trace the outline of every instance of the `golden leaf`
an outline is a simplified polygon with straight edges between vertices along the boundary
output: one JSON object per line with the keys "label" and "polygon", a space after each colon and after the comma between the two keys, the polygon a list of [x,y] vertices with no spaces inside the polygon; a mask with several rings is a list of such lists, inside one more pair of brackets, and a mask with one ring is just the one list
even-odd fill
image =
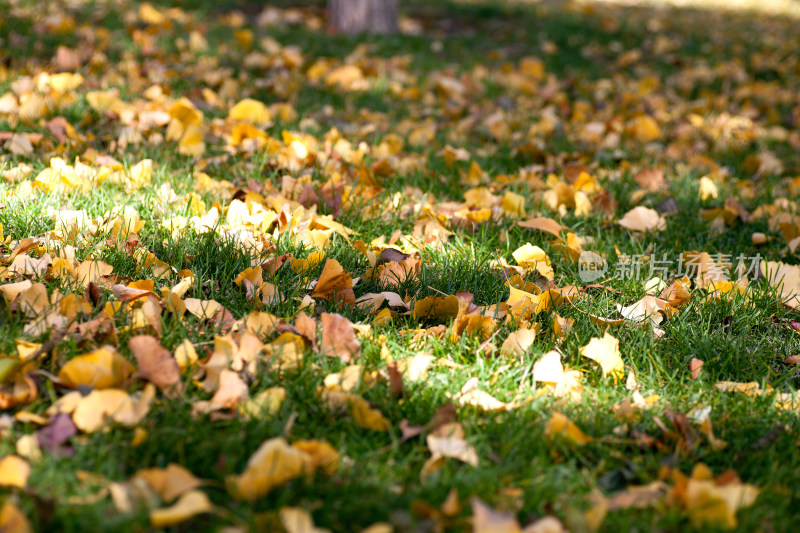
{"label": "golden leaf", "polygon": [[0,486],[25,488],[31,472],[30,464],[24,459],[16,455],[7,455],[0,460]]}
{"label": "golden leaf", "polygon": [[551,438],[556,436],[560,436],[580,445],[586,444],[592,442],[593,438],[583,433],[577,425],[564,415],[558,412],[554,412],[546,424],[545,435]]}
{"label": "golden leaf", "polygon": [[137,369],[130,363],[111,346],[104,346],[94,351],[74,358],[64,365],[59,372],[58,377],[66,385],[74,388],[82,385],[91,387],[95,389],[102,389],[120,387]]}
{"label": "golden leaf", "polygon": [[150,512],[150,521],[152,526],[156,528],[163,528],[184,522],[199,514],[213,512],[213,505],[208,497],[204,492],[197,490],[191,490],[181,496],[175,504],[167,508],[155,509]]}
{"label": "golden leaf", "polygon": [[581,348],[580,352],[583,356],[593,360],[600,364],[604,377],[610,375],[616,379],[620,378],[624,372],[624,364],[621,358],[619,347],[619,340],[606,332],[602,338],[594,338],[585,346]]}

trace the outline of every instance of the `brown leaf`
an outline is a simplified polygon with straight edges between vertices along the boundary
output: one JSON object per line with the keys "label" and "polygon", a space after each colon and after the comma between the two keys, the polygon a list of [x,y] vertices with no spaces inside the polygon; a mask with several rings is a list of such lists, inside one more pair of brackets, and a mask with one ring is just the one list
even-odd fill
{"label": "brown leaf", "polygon": [[322,336],[321,349],[330,356],[337,357],[346,362],[348,362],[360,355],[361,346],[355,335],[352,322],[338,313],[322,313],[321,317],[322,331]]}
{"label": "brown leaf", "polygon": [[384,263],[397,262],[401,262],[405,260],[409,257],[409,254],[403,253],[396,249],[392,248],[383,249],[378,257],[377,265]]}
{"label": "brown leaf", "polygon": [[317,320],[311,317],[304,312],[299,312],[294,321],[294,326],[298,334],[299,334],[308,341],[311,346],[313,351],[316,351],[317,333]]}
{"label": "brown leaf", "polygon": [[699,377],[704,361],[693,357],[690,362],[691,379],[695,381]]}
{"label": "brown leaf", "polygon": [[568,229],[552,219],[544,217],[536,217],[525,221],[517,222],[518,226],[525,228],[543,231],[551,234],[561,239],[561,232]]}
{"label": "brown leaf", "polygon": [[226,369],[221,371],[219,378],[219,386],[216,392],[210,401],[213,406],[217,408],[232,409],[249,397],[249,389],[236,372]]}
{"label": "brown leaf", "polygon": [[135,357],[139,368],[138,373],[141,377],[151,382],[164,391],[177,392],[181,389],[180,373],[178,365],[169,350],[163,347],[154,336],[147,335],[137,335],[128,340],[128,346]]}
{"label": "brown leaf", "polygon": [[634,179],[641,188],[650,193],[660,192],[668,189],[667,182],[662,171],[657,168],[651,167],[640,170],[634,177]]}
{"label": "brown leaf", "polygon": [[394,397],[399,398],[403,397],[404,386],[402,374],[398,369],[397,362],[392,362],[387,367],[389,378],[390,391]]}
{"label": "brown leaf", "polygon": [[322,272],[311,295],[314,298],[319,298],[329,300],[333,302],[339,301],[350,304],[355,304],[355,296],[352,287],[353,285],[351,276],[342,268],[338,261],[331,259],[327,259]]}

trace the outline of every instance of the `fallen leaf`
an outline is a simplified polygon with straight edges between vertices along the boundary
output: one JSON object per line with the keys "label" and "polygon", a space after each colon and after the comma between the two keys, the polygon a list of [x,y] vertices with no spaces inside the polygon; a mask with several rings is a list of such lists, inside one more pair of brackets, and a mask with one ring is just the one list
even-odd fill
{"label": "fallen leaf", "polygon": [[800,266],[786,264],[781,262],[765,261],[761,261],[761,272],[765,277],[771,286],[777,288],[782,302],[787,306],[796,309],[800,308]]}
{"label": "fallen leaf", "polygon": [[0,486],[25,488],[31,472],[30,464],[24,459],[16,455],[5,455],[0,461]]}
{"label": "fallen leaf", "polygon": [[169,463],[166,468],[156,468],[144,469],[137,472],[134,476],[144,479],[150,486],[160,497],[165,502],[171,501],[187,492],[200,487],[203,483],[188,470],[180,465]]}
{"label": "fallen leaf", "polygon": [[434,319],[445,322],[456,317],[459,311],[459,303],[458,298],[454,295],[450,295],[445,297],[430,296],[417,301],[414,306],[413,316],[415,320]]}
{"label": "fallen leaf", "polygon": [[82,385],[98,389],[103,389],[120,387],[137,370],[128,361],[111,346],[104,346],[94,351],[74,358],[64,365],[59,372],[58,377],[65,385],[75,388]]}
{"label": "fallen leaf", "polygon": [[138,335],[129,339],[128,344],[131,351],[136,358],[139,367],[138,374],[143,378],[153,383],[162,390],[176,392],[181,389],[180,373],[178,365],[170,352],[160,344],[155,337],[148,335]]}
{"label": "fallen leaf", "polygon": [[666,220],[655,210],[642,206],[637,206],[626,213],[618,222],[619,225],[632,231],[642,232],[659,231],[666,229]]}
{"label": "fallen leaf", "polygon": [[503,343],[501,347],[501,353],[507,355],[515,355],[520,356],[524,355],[533,344],[535,337],[535,330],[531,328],[520,328],[510,334]]}
{"label": "fallen leaf", "polygon": [[312,293],[312,298],[319,298],[329,300],[335,302],[339,301],[349,304],[355,304],[355,296],[352,288],[353,284],[351,276],[342,268],[338,261],[331,259],[327,259],[322,272]]}
{"label": "fallen leaf", "polygon": [[472,527],[473,533],[521,533],[522,530],[516,516],[512,513],[499,512],[493,509],[476,497],[472,497],[470,501],[472,512]]}
{"label": "fallen leaf", "polygon": [[[329,452],[315,445],[309,449],[322,451],[324,455],[318,456],[304,450],[308,446],[302,445],[296,447],[290,446],[283,438],[277,437],[266,440],[250,458],[244,472],[238,476],[231,476],[228,481],[230,490],[236,497],[249,501],[253,501],[265,495],[273,489],[305,474],[312,474],[317,465],[326,465],[331,459]],[[322,468],[327,472],[332,472],[329,468]]]}
{"label": "fallen leaf", "polygon": [[580,350],[581,355],[595,361],[601,365],[603,376],[612,376],[615,380],[622,377],[624,370],[624,364],[621,358],[619,348],[619,340],[606,332],[602,338],[592,338],[589,343]]}
{"label": "fallen leaf", "polygon": [[324,313],[321,315],[322,333],[321,349],[330,356],[339,358],[346,362],[359,357],[361,349],[361,344],[356,338],[352,322],[341,315],[334,313]]}
{"label": "fallen leaf", "polygon": [[310,513],[303,509],[295,507],[282,507],[279,511],[279,517],[283,527],[287,533],[329,533],[329,530],[316,527]]}
{"label": "fallen leaf", "polygon": [[155,509],[150,512],[150,522],[152,527],[159,528],[164,528],[184,522],[200,514],[213,512],[213,505],[208,497],[204,492],[197,490],[192,490],[182,495],[172,506],[165,508]]}
{"label": "fallen leaf", "polygon": [[529,229],[533,229],[543,231],[551,234],[561,239],[561,232],[568,229],[552,219],[544,217],[536,217],[523,221],[517,222],[518,226]]}
{"label": "fallen leaf", "polygon": [[545,430],[545,435],[551,438],[558,436],[563,437],[579,445],[583,445],[593,441],[594,439],[582,432],[578,426],[563,414],[558,412],[554,412],[548,421]]}
{"label": "fallen leaf", "polygon": [[139,397],[131,397],[127,392],[117,389],[95,390],[77,401],[73,408],[72,417],[77,428],[86,433],[91,433],[98,430],[111,421],[127,426],[136,425],[148,412],[155,394],[155,388],[148,384]]}
{"label": "fallen leaf", "polygon": [[693,380],[697,380],[700,374],[704,361],[693,357],[690,362],[689,368],[690,366],[691,378]]}
{"label": "fallen leaf", "polygon": [[0,530],[4,533],[32,533],[34,530],[32,524],[24,514],[15,504],[11,498],[6,498],[0,509]]}

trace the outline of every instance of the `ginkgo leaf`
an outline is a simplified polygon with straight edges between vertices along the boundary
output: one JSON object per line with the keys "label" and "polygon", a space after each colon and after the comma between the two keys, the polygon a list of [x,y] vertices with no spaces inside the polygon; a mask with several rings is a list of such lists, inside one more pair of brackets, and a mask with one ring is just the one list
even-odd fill
{"label": "ginkgo leaf", "polygon": [[472,497],[470,501],[472,512],[472,525],[473,533],[521,533],[522,530],[516,516],[512,513],[496,511],[476,497]]}
{"label": "ginkgo leaf", "polygon": [[648,143],[659,139],[662,135],[660,127],[654,118],[648,115],[641,115],[628,123],[628,131],[639,141],[643,143]]}
{"label": "ginkgo leaf", "polygon": [[321,315],[322,333],[322,337],[321,348],[331,356],[339,358],[346,362],[356,358],[360,355],[361,349],[361,344],[356,338],[352,322],[343,316],[336,313],[324,313]]}
{"label": "ginkgo leaf", "polygon": [[251,457],[244,472],[238,476],[231,476],[228,481],[229,488],[236,497],[250,501],[254,500],[266,494],[274,488],[306,474],[314,473],[315,468],[320,467],[326,472],[331,473],[335,471],[330,465],[334,462],[338,464],[338,453],[335,462],[329,448],[317,445],[300,444],[296,447],[289,445],[283,438],[278,437],[266,440]]}
{"label": "ginkgo leaf", "polygon": [[228,118],[232,120],[244,122],[249,122],[253,124],[261,126],[266,125],[271,122],[271,115],[268,109],[262,102],[249,98],[245,98],[231,107],[228,113]]}
{"label": "ginkgo leaf", "polygon": [[524,228],[540,230],[549,233],[558,238],[561,238],[561,232],[568,229],[552,219],[544,217],[535,217],[524,221],[517,222],[517,225]]}
{"label": "ginkgo leaf", "polygon": [[7,533],[32,533],[34,530],[32,524],[22,511],[15,505],[11,498],[6,498],[0,509],[0,531]]}
{"label": "ginkgo leaf", "polygon": [[652,232],[663,231],[666,227],[666,219],[655,210],[642,206],[637,206],[626,213],[618,222],[619,225],[632,231],[643,232]]}
{"label": "ginkgo leaf", "polygon": [[138,374],[145,379],[153,383],[161,389],[177,391],[181,387],[179,366],[169,351],[162,346],[155,337],[148,335],[138,335],[129,339],[128,346],[136,358],[139,367]]}
{"label": "ginkgo leaf", "polygon": [[387,418],[378,410],[370,406],[369,402],[356,395],[351,395],[348,399],[348,404],[350,409],[350,413],[357,425],[365,429],[376,431],[387,431],[391,428],[391,424]]}
{"label": "ginkgo leaf", "polygon": [[279,517],[283,527],[287,533],[329,533],[329,530],[316,527],[310,514],[307,510],[295,507],[282,507],[279,511]]}
{"label": "ginkgo leaf", "polygon": [[501,349],[501,353],[508,355],[524,355],[533,344],[536,333],[535,329],[529,328],[520,328],[510,334],[503,343]]}
{"label": "ginkgo leaf", "polygon": [[716,199],[719,195],[717,185],[707,176],[705,176],[700,179],[699,186],[699,195],[700,199],[704,201],[710,199]]}
{"label": "ginkgo leaf", "polygon": [[31,466],[26,460],[16,455],[5,455],[0,461],[0,485],[22,488],[26,487],[31,471]]}
{"label": "ginkgo leaf", "polygon": [[445,297],[430,296],[417,301],[414,306],[414,310],[413,315],[415,320],[420,320],[434,318],[440,321],[447,321],[458,316],[459,306],[458,298],[454,295],[450,295]]}
{"label": "ginkgo leaf", "polygon": [[545,430],[545,435],[551,437],[560,436],[580,445],[586,444],[593,441],[593,438],[583,433],[577,425],[564,415],[558,412],[554,412],[548,421]]}
{"label": "ginkgo leaf", "polygon": [[487,392],[478,388],[478,378],[471,378],[462,388],[456,398],[456,404],[463,406],[472,406],[484,411],[502,411],[511,409],[513,406],[497,399]]}
{"label": "ginkgo leaf", "polygon": [[206,150],[206,145],[204,141],[202,129],[194,125],[189,125],[185,130],[178,143],[178,152],[182,155],[197,157],[202,156]]}
{"label": "ginkgo leaf", "polygon": [[150,512],[150,522],[153,527],[158,528],[164,528],[184,522],[199,514],[207,513],[213,511],[213,505],[208,497],[204,492],[197,490],[192,490],[183,494],[172,506],[165,508],[155,509]]}
{"label": "ginkgo leaf", "polygon": [[189,491],[198,488],[203,484],[201,480],[195,477],[190,471],[183,467],[174,463],[170,463],[166,468],[156,468],[144,469],[137,472],[134,476],[143,478],[159,495],[163,501],[169,502]]}
{"label": "ginkgo leaf", "polygon": [[355,296],[352,288],[353,284],[351,276],[342,268],[338,261],[329,258],[324,265],[323,270],[311,295],[314,298],[319,298],[351,304],[355,304]]}
{"label": "ginkgo leaf", "polygon": [[76,387],[83,385],[98,389],[112,388],[121,386],[135,371],[135,367],[131,364],[111,346],[104,346],[94,351],[74,358],[63,365],[57,377],[67,386]]}
{"label": "ginkgo leaf", "polygon": [[624,364],[621,357],[619,349],[619,340],[606,332],[602,338],[592,338],[589,343],[580,350],[581,355],[595,361],[600,364],[604,376],[611,376],[615,379],[620,379],[624,372]]}
{"label": "ginkgo leaf", "polygon": [[800,308],[800,266],[787,264],[780,262],[762,261],[760,267],[762,272],[771,286],[778,289],[782,302],[786,305],[794,309]]}
{"label": "ginkgo leaf", "polygon": [[132,397],[125,391],[118,389],[108,389],[97,391],[93,391],[76,402],[72,411],[73,420],[77,428],[86,433],[90,433],[98,430],[112,421],[128,426],[132,426],[140,422],[149,411],[153,399],[155,395],[155,388],[148,384],[138,397]]}

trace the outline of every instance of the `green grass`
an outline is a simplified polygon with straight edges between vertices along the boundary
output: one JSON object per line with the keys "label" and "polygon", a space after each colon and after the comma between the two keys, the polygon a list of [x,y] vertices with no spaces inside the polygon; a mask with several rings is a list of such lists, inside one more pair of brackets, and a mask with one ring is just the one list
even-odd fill
{"label": "green grass", "polygon": [[[800,514],[797,410],[776,407],[776,394],[797,392],[800,373],[784,359],[800,352],[796,311],[785,307],[765,279],[752,279],[749,293],[713,300],[702,287],[662,325],[663,337],[630,322],[609,329],[588,319],[588,314],[618,319],[617,304],[630,305],[644,296],[645,277],[626,279],[617,268],[620,254],[670,258],[694,250],[798,263],[781,232],[759,217],[718,230],[698,215],[735,197],[748,212],[769,204],[791,212],[790,179],[800,174],[797,137],[800,81],[793,21],[723,12],[600,7],[584,11],[553,2],[519,7],[493,3],[403,2],[403,13],[423,23],[422,35],[336,37],[302,24],[259,28],[248,18],[257,51],[264,36],[303,50],[303,68],[248,67],[225,17],[232,12],[259,13],[261,4],[177,2],[195,21],[157,31],[136,20],[137,2],[113,10],[100,1],[70,7],[81,31],[37,33],[38,19],[15,2],[0,26],[0,95],[47,71],[59,44],[87,51],[98,28],[109,31],[104,64],[81,63],[84,82],[72,103],[34,120],[0,112],[0,132],[41,132],[46,140],[29,155],[12,155],[0,147],[0,171],[30,163],[30,182],[56,157],[88,163],[91,151],[116,157],[127,169],[146,157],[155,161],[151,183],[136,190],[109,181],[88,189],[28,193],[0,177],[1,272],[18,240],[61,233],[53,212],[79,209],[98,222],[115,208],[132,207],[145,223],[136,242],[90,230],[71,240],[77,260],[98,259],[114,267],[96,306],[74,318],[75,326],[97,318],[114,298],[110,285],[153,278],[157,295],[178,283],[177,270],[190,269],[196,280],[184,297],[219,301],[238,321],[256,309],[271,312],[289,332],[311,281],[319,279],[324,261],[300,273],[287,264],[263,279],[279,288],[283,301],[261,307],[233,281],[247,267],[284,254],[307,259],[313,247],[272,226],[258,236],[266,249],[258,255],[237,242],[238,228],[225,222],[232,197],[259,190],[269,211],[301,194],[284,187],[287,177],[311,184],[320,202],[312,208],[357,232],[349,240],[389,239],[397,229],[420,259],[420,273],[390,287],[367,277],[370,261],[343,237],[333,233],[324,257],[336,260],[355,279],[354,296],[389,290],[411,301],[468,291],[478,306],[500,305],[510,297],[503,274],[491,264],[529,242],[542,248],[552,261],[555,286],[584,285],[576,264],[562,256],[549,235],[524,228],[498,209],[489,222],[460,226],[451,214],[462,206],[471,161],[479,163],[495,196],[511,191],[525,196],[527,216],[550,216],[589,241],[583,247],[607,256],[611,268],[601,282],[611,290],[589,289],[583,297],[531,317],[539,332],[523,356],[502,356],[498,349],[519,324],[498,320],[487,343],[479,335],[450,336],[450,322],[399,315],[359,337],[365,378],[353,391],[382,413],[392,426],[387,432],[364,430],[349,413],[333,410],[320,397],[325,378],[348,365],[308,346],[297,369],[284,370],[263,354],[241,375],[251,398],[272,387],[285,387],[287,395],[277,412],[247,419],[235,411],[195,414],[196,402],[210,400],[195,367],[181,374],[182,392],[174,398],[160,392],[137,428],[110,423],[107,430],[73,436],[69,456],[43,452],[24,488],[0,487],[0,498],[15,503],[39,531],[150,531],[149,507],[142,501],[123,513],[105,493],[110,482],[125,483],[141,470],[178,463],[206,482],[201,488],[216,508],[173,527],[173,531],[279,530],[279,510],[290,505],[307,509],[318,527],[353,532],[384,521],[399,531],[458,531],[471,529],[470,497],[514,514],[522,525],[553,514],[571,531],[589,531],[585,516],[594,498],[660,480],[666,466],[688,474],[702,462],[717,476],[729,469],[761,491],[754,504],[737,512],[737,531],[791,531]],[[204,111],[205,161],[178,154],[176,142],[153,142],[117,149],[123,118],[91,110],[85,93],[115,87],[132,109],[170,105],[144,102],[142,92],[156,83],[171,100],[185,95]],[[7,394],[26,371],[39,389],[36,398],[4,409],[0,455],[18,453],[17,440],[41,428],[18,414],[22,410],[42,416],[68,389],[53,380],[65,363],[109,343],[135,364],[128,339],[154,329],[133,330],[124,311],[112,316],[117,338],[68,333],[43,358],[2,378],[0,389]],[[240,474],[262,442],[275,437],[327,441],[339,454],[338,472],[297,478],[248,503],[228,491],[228,477]],[[267,151],[226,156],[221,130],[230,106],[245,96],[293,106],[298,118],[265,126],[264,133],[281,142],[283,130],[309,133],[319,141],[317,162],[301,168]],[[425,433],[403,440],[401,422],[422,427],[472,379],[500,401],[522,404],[509,412],[488,413],[469,405],[456,407],[459,422],[479,459],[477,468],[451,458],[425,478],[420,473],[430,456]],[[340,171],[348,187],[358,166],[327,161],[325,137],[335,127],[354,150],[364,143],[366,168],[381,159],[371,152],[392,134],[406,135],[428,119],[437,127],[432,142],[402,147],[375,197],[354,189],[348,202],[330,201],[330,179]],[[585,164],[617,206],[609,213],[596,206],[588,216],[550,211],[536,178],[563,177],[571,163]],[[663,498],[651,505],[609,511],[599,531],[712,531],[720,525],[693,523],[687,511]],[[633,394],[580,352],[605,331],[617,337],[626,372],[635,374],[642,396],[659,395],[654,405],[623,420],[614,408]],[[188,338],[203,362],[213,352],[219,324],[163,311],[159,342],[172,353]],[[534,362],[556,348],[567,367],[583,372],[581,393],[574,399],[558,398],[532,379]],[[0,295],[0,355],[16,360],[18,340],[45,343],[59,331],[30,332],[31,319]],[[320,59],[338,66],[357,49],[363,56],[351,60],[371,76],[368,90],[347,91],[307,79],[308,69]],[[654,208],[671,197],[679,208],[662,232],[635,235],[613,223],[638,204]],[[435,358],[424,380],[406,382],[399,400],[385,379],[388,352],[396,361],[427,353]],[[714,435],[728,446],[717,450],[691,421],[696,443],[686,449],[671,420],[710,407]],[[192,217],[191,193],[203,201],[202,215],[216,205],[223,213],[210,232],[170,231],[163,223],[176,216]],[[526,92],[509,85],[508,74],[530,55],[542,59],[547,77]],[[414,239],[415,221],[428,208],[440,215],[453,235],[440,244]],[[594,440],[582,447],[545,431],[553,412],[564,413]],[[658,118],[662,138],[647,146],[625,131],[625,123],[642,112]],[[44,281],[48,295],[87,292],[82,285],[47,272],[42,277],[6,275],[0,282]],[[317,298],[312,316],[333,311],[364,327],[375,318],[365,309]],[[649,165],[662,167],[670,190],[640,195],[634,174]],[[601,147],[582,136],[583,126],[596,120],[622,133],[618,143]],[[698,180],[709,173],[697,155],[718,165],[719,198],[699,200]],[[82,135],[62,145],[44,128],[47,120],[60,114]],[[768,150],[780,160],[784,170],[756,176],[746,159]],[[720,381],[755,382],[774,391],[754,396],[717,390]],[[196,189],[195,170],[234,184],[226,194]],[[499,109],[507,110],[509,138],[494,139],[484,121]],[[131,249],[142,248],[175,269],[162,277],[139,261]],[[194,54],[179,51],[193,29],[205,35],[210,48]],[[471,159],[448,166],[440,154],[446,145],[467,149]],[[463,83],[463,95],[443,95],[433,81],[445,76]],[[201,89],[230,93],[221,107],[206,106]],[[555,313],[575,322],[564,339],[555,338]],[[439,510],[451,489],[458,493],[459,509],[450,515]],[[148,55],[135,40],[152,30],[157,49]],[[444,323],[445,335],[413,335],[414,331]],[[131,393],[143,390],[145,381],[135,376],[122,386]],[[628,65],[620,63],[620,55],[637,48],[643,55]],[[705,361],[698,379],[691,379],[690,360]],[[304,3],[303,17],[322,15],[318,5]],[[768,234],[768,244],[754,246],[753,232]],[[786,135],[767,138],[766,128],[779,125]],[[168,184],[179,200],[164,201],[162,187]],[[219,79],[205,78],[217,67],[231,70]],[[397,56],[410,56],[408,69],[391,63]],[[165,133],[165,127],[144,131],[144,138]],[[550,119],[554,128],[530,132]],[[542,153],[525,155],[529,142]],[[644,91],[643,79],[658,80]]]}

